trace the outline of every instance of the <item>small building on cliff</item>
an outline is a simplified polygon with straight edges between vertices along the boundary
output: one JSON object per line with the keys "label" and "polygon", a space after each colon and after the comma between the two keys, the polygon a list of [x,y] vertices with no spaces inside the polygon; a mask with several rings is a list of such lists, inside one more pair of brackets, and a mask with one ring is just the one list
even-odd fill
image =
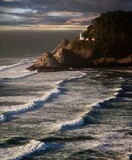
{"label": "small building on cliff", "polygon": [[79,40],[84,41],[95,41],[95,38],[84,37],[83,34],[82,30],[81,32],[80,30]]}

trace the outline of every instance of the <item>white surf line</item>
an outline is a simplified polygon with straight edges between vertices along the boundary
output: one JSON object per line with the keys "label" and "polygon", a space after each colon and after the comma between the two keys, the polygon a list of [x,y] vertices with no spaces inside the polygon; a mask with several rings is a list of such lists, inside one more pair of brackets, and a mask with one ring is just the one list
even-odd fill
{"label": "white surf line", "polygon": [[5,122],[6,118],[4,114],[1,114],[0,117],[0,122]]}
{"label": "white surf line", "polygon": [[6,148],[0,148],[0,160],[20,160],[24,159],[22,158],[27,159],[25,158],[31,155],[36,152],[42,151],[42,152],[47,150],[48,149],[54,149],[62,147],[61,148],[64,146],[62,144],[53,142],[49,142],[47,143],[36,140],[32,139],[34,140],[30,140],[30,142],[24,145],[17,146]]}
{"label": "white surf line", "polygon": [[59,128],[61,128],[57,131],[62,131],[62,132],[67,130],[71,130],[75,128],[83,125],[84,123],[84,119],[82,118],[74,120],[73,121],[67,122],[63,124],[62,125],[61,123]]}
{"label": "white surf line", "polygon": [[37,71],[28,71],[27,73],[19,76],[6,78],[8,80],[15,80],[28,77],[33,75],[37,74]]}
{"label": "white surf line", "polygon": [[1,154],[0,156],[0,160],[20,160],[26,156],[28,156],[37,151],[42,150],[46,150],[47,146],[45,143],[39,141],[33,140],[31,140],[28,144],[20,146],[12,147],[4,149],[0,149]]}
{"label": "white surf line", "polygon": [[46,96],[41,98],[41,99],[36,100],[32,102],[28,103],[24,105],[21,105],[21,108],[15,108],[14,106],[14,110],[4,112],[4,113],[0,115],[0,122],[3,122],[7,119],[8,115],[13,115],[22,113],[31,110],[29,109],[33,109],[35,106],[40,105],[41,105],[47,102],[47,100],[51,98],[51,97],[56,95],[59,94],[60,90],[57,88],[53,89],[52,90],[52,91],[46,94]]}
{"label": "white surf line", "polygon": [[[58,125],[58,127],[57,131],[63,132],[64,131],[68,130],[77,129],[75,128],[83,125],[84,125],[85,119],[87,118],[88,112],[84,112],[82,116],[79,117],[81,118],[71,121],[61,124]],[[110,101],[116,99],[118,94],[119,94],[119,92],[123,90],[123,89],[119,87],[120,88],[116,88],[115,91],[117,92],[113,94],[113,96],[107,98],[97,102],[90,104],[92,105],[87,105],[90,107],[87,107],[92,109],[90,109],[89,112],[93,109],[92,108],[96,107],[96,108],[101,107],[101,103],[107,103],[105,102]]]}
{"label": "white surf line", "polygon": [[43,105],[51,98],[53,98],[58,95],[61,91],[61,85],[64,83],[72,80],[81,78],[85,76],[87,74],[83,73],[80,72],[80,74],[77,74],[76,77],[66,78],[68,79],[61,80],[57,82],[53,85],[55,87],[52,90],[48,91],[47,92],[45,96],[41,98],[31,102],[24,105],[21,105],[21,108],[15,108],[14,106],[14,110],[10,111],[5,111],[7,112],[2,111],[5,113],[0,114],[0,122],[5,122],[7,119],[8,115],[13,115],[25,112],[33,108],[34,108],[39,105],[39,106]]}
{"label": "white surf line", "polygon": [[83,72],[80,71],[77,75],[76,73],[76,77],[67,78],[65,81],[69,81],[82,78],[86,76],[87,74]]}
{"label": "white surf line", "polygon": [[20,66],[24,64],[24,62],[18,62],[18,63],[11,65],[6,66],[2,66],[0,67],[0,71],[2,71],[13,68]]}

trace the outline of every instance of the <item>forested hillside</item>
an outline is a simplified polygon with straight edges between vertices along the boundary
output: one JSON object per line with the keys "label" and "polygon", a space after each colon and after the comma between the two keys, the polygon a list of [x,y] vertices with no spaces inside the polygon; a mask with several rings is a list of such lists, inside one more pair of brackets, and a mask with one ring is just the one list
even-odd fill
{"label": "forested hillside", "polygon": [[[112,12],[102,13],[101,16],[93,20],[91,25],[88,27],[86,32],[84,32],[84,35],[90,37],[94,37],[95,39],[95,51],[94,55],[96,56],[96,54],[101,56],[102,58],[102,54],[107,57],[121,58],[129,55],[132,54],[132,12],[116,11]],[[101,54],[97,54],[97,52],[99,53]]]}
{"label": "forested hillside", "polygon": [[[128,56],[132,54],[132,11],[128,12],[122,11],[116,11],[112,12],[109,12],[103,13],[97,18],[92,21],[91,25],[87,27],[87,29],[83,34],[85,38],[89,38],[89,41],[80,41],[77,39],[74,40],[70,43],[73,45],[71,45],[73,49],[79,49],[83,48],[92,50],[92,54],[91,54],[93,58],[107,57],[122,58]],[[94,42],[90,40],[93,38],[96,40]]]}

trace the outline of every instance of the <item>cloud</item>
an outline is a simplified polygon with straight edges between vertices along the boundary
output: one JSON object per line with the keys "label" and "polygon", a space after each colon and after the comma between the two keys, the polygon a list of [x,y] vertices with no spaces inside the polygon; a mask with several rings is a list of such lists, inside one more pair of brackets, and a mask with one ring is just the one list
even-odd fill
{"label": "cloud", "polygon": [[57,16],[61,17],[60,16],[66,17],[65,16],[71,17],[75,17],[82,16],[82,13],[81,12],[77,12],[65,11],[50,11],[52,12],[48,12],[47,15],[52,16],[59,17]]}
{"label": "cloud", "polygon": [[89,15],[87,14],[83,14],[83,16],[81,17],[72,18],[65,23],[67,24],[72,24],[76,25],[74,24],[79,25],[88,25],[94,18],[99,16],[99,13],[90,13]]}
{"label": "cloud", "polygon": [[39,26],[45,25],[46,26],[51,25],[52,27],[57,25],[69,27],[74,26],[77,28],[81,26],[83,27],[89,25],[92,19],[96,17],[102,12],[117,10],[132,10],[132,1],[130,0],[77,0],[46,0],[0,0],[0,24],[1,26],[6,25],[10,25],[16,27],[17,25],[19,26],[28,25],[32,25],[33,28]]}

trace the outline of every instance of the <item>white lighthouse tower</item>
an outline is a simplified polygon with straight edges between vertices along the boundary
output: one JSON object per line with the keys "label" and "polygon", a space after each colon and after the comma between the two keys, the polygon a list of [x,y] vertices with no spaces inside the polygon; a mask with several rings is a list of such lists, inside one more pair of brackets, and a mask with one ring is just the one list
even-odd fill
{"label": "white lighthouse tower", "polygon": [[80,31],[80,35],[79,40],[84,40],[83,33],[84,32]]}

